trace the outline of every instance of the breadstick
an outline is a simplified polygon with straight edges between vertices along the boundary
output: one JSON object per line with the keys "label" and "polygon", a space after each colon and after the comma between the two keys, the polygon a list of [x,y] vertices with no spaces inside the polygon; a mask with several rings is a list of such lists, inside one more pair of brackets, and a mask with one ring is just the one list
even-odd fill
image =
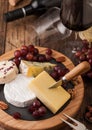
{"label": "breadstick", "polygon": [[21,0],[9,0],[10,5],[14,6]]}

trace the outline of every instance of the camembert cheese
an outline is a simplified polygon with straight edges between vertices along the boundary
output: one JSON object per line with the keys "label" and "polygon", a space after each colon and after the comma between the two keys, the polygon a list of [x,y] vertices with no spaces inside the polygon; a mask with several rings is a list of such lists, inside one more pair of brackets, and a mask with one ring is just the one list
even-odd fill
{"label": "camembert cheese", "polygon": [[5,61],[0,61],[0,84],[4,84],[9,82],[15,79],[18,73],[18,69],[16,65],[13,61],[9,61],[7,60]]}
{"label": "camembert cheese", "polygon": [[33,79],[33,77],[27,77],[21,74],[18,74],[16,78],[12,81],[8,83],[7,82],[4,86],[4,95],[6,100],[11,104],[17,107],[25,107],[30,105],[36,98],[35,94],[31,91],[30,90],[28,86],[29,82],[31,82]]}
{"label": "camembert cheese", "polygon": [[70,94],[65,90],[64,89],[64,88],[60,86],[56,88],[49,89],[49,88],[52,84],[56,82],[46,71],[41,72],[36,78],[35,78],[30,82],[29,86],[31,90],[32,91],[33,91],[41,102],[46,106],[47,106],[47,108],[51,110],[54,114],[69,100],[70,96]]}

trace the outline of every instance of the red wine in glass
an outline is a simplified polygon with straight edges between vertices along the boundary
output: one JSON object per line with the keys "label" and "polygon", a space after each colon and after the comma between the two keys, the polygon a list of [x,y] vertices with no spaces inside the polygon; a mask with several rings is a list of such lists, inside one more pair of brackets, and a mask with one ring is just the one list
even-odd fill
{"label": "red wine in glass", "polygon": [[60,14],[61,20],[64,25],[71,30],[77,31],[81,31],[85,30],[90,27],[92,26],[92,0],[63,0],[62,3],[61,8],[61,12]]}

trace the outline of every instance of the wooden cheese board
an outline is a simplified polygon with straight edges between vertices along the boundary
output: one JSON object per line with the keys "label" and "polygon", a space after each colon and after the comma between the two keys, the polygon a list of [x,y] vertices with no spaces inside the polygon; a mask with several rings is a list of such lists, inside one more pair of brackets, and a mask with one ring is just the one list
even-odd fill
{"label": "wooden cheese board", "polygon": [[[46,119],[40,120],[25,120],[19,119],[17,120],[15,119],[10,115],[6,112],[0,109],[0,124],[4,126],[6,128],[10,130],[53,130],[61,128],[63,126],[63,122],[60,119],[60,117],[62,117],[66,119],[66,117],[63,117],[63,113],[65,113],[70,116],[75,116],[79,109],[82,103],[84,95],[84,84],[82,79],[81,76],[78,76],[77,81],[78,79],[78,85],[77,83],[75,87],[76,93],[75,98],[70,101],[65,107],[63,110],[58,113]],[[65,66],[70,70],[75,67],[74,66],[74,65],[70,59],[61,53],[57,52],[58,51],[53,50],[53,57],[56,58],[61,57],[59,56],[63,56],[67,59],[63,62],[64,66]],[[6,53],[1,56],[0,57],[0,61],[5,60],[6,60],[10,59],[14,57],[14,50],[11,51]],[[36,47],[39,49],[40,53],[44,54],[44,53],[46,49],[47,48],[40,47]],[[72,112],[71,110],[72,108]]]}

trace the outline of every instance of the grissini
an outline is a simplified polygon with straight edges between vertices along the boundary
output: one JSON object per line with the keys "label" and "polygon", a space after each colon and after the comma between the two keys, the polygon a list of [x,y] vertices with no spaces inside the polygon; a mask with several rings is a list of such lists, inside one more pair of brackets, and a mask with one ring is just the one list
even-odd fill
{"label": "grissini", "polygon": [[15,5],[20,1],[22,0],[9,0],[9,4],[13,6],[17,6]]}

